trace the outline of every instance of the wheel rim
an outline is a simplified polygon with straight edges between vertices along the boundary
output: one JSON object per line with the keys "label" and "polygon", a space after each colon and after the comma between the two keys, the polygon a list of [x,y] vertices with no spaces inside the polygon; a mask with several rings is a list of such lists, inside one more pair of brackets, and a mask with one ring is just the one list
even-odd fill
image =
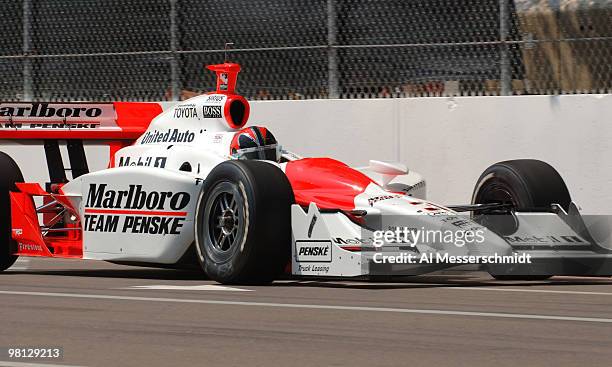
{"label": "wheel rim", "polygon": [[483,190],[479,195],[478,202],[481,203],[502,203],[504,204],[511,203],[514,207],[515,203],[513,196],[507,188],[499,185],[490,185]]}
{"label": "wheel rim", "polygon": [[519,206],[516,197],[506,185],[495,183],[489,183],[478,193],[475,202],[480,204],[499,203],[508,205],[502,209],[496,209],[480,210],[473,213],[473,219],[482,225],[501,235],[509,235],[515,233],[518,228],[518,221],[514,214],[515,209]]}
{"label": "wheel rim", "polygon": [[207,210],[209,242],[216,252],[230,252],[235,246],[240,238],[243,231],[245,222],[244,215],[244,199],[236,184],[229,182],[222,182],[214,187],[210,197],[208,210]]}

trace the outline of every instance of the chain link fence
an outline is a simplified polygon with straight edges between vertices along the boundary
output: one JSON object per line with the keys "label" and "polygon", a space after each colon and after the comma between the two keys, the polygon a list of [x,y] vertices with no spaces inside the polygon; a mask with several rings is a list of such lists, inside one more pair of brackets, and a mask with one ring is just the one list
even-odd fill
{"label": "chain link fence", "polygon": [[235,43],[228,59],[243,65],[238,86],[239,92],[252,99],[352,98],[590,93],[612,93],[612,0],[236,0],[232,1],[158,0],[0,0],[3,17],[0,27],[0,100],[106,101],[111,100],[183,100],[210,89],[214,83],[213,76],[203,65],[223,62],[225,42]]}

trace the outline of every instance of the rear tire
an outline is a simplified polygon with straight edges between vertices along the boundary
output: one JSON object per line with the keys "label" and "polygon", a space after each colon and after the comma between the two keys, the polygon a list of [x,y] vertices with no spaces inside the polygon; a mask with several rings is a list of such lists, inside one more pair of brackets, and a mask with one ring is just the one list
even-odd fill
{"label": "rear tire", "polygon": [[201,266],[211,279],[224,284],[264,284],[272,281],[281,274],[290,258],[291,232],[291,206],[294,201],[293,191],[285,174],[275,165],[261,161],[245,161],[225,161],[213,169],[206,179],[197,203],[195,228],[196,248]]}
{"label": "rear tire", "polygon": [[[474,219],[501,235],[513,234],[518,224],[511,212],[515,210],[545,209],[551,208],[551,204],[559,204],[566,212],[571,202],[571,198],[565,182],[557,171],[547,163],[537,160],[524,159],[499,162],[487,168],[479,178],[476,184],[472,199],[472,204],[502,203],[509,204],[510,209],[505,212],[497,210],[493,212],[475,212]],[[550,278],[550,275],[511,275],[491,274],[497,280],[544,280]]]}
{"label": "rear tire", "polygon": [[15,183],[24,181],[23,176],[16,162],[6,153],[0,152],[0,242],[0,271],[6,270],[14,264],[18,257],[11,254],[16,250],[16,243],[12,240],[11,225],[11,214],[10,197],[9,193],[17,190]]}

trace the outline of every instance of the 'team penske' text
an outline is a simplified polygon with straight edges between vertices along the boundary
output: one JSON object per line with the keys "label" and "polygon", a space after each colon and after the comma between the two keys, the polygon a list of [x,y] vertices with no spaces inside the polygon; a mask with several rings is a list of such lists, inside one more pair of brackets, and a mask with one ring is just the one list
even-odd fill
{"label": "'team penske' text", "polygon": [[179,235],[186,218],[155,216],[139,216],[129,215],[125,216],[115,215],[85,214],[84,230],[88,232],[107,232],[114,233],[119,232],[124,233],[147,234],[174,235]]}

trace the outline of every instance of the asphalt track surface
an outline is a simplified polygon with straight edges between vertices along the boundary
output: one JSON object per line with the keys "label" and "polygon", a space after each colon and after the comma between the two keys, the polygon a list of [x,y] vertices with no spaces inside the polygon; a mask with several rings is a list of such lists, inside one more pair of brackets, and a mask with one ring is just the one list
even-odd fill
{"label": "asphalt track surface", "polygon": [[90,366],[393,366],[612,366],[612,279],[556,277],[551,281],[529,282],[498,282],[479,272],[457,272],[410,278],[400,283],[372,283],[352,281],[280,281],[265,287],[222,287],[202,278],[199,273],[121,266],[99,262],[34,259],[18,262],[12,269],[0,275],[0,346],[60,346],[64,348],[63,360],[27,360],[0,362],[0,366],[55,365]]}

